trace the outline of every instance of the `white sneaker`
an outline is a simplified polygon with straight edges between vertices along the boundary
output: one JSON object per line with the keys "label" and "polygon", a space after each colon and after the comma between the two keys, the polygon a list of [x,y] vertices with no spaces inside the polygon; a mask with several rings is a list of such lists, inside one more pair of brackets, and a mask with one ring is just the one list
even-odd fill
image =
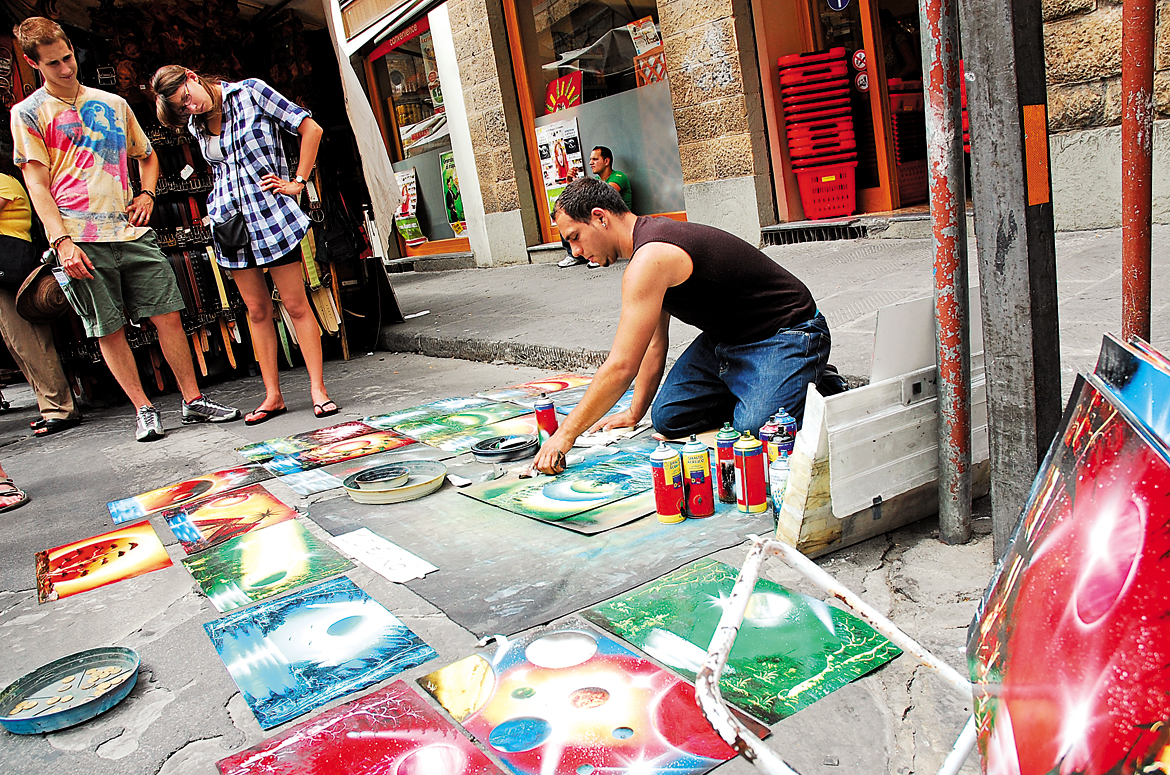
{"label": "white sneaker", "polygon": [[560,261],[557,265],[562,268],[566,268],[582,264],[588,261],[583,257],[568,255]]}
{"label": "white sneaker", "polygon": [[163,438],[166,434],[162,424],[161,415],[155,407],[150,405],[139,408],[136,417],[136,441],[145,442]]}

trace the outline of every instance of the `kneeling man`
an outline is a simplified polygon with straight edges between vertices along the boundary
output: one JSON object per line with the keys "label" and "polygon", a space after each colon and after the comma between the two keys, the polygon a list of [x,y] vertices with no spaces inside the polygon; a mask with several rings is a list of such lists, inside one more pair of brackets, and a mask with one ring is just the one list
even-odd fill
{"label": "kneeling man", "polygon": [[[808,385],[822,379],[830,349],[829,329],[806,285],[759,250],[733,235],[710,226],[633,215],[614,188],[596,179],[580,179],[569,185],[558,199],[553,217],[575,254],[609,267],[620,257],[631,259],[623,275],[621,316],[611,351],[582,400],[539,451],[534,465],[544,473],[559,473],[573,441],[586,430],[633,426],[650,410],[654,429],[670,437],[708,430],[730,420],[736,429],[756,432],[781,405],[800,422]],[[666,361],[670,316],[702,330],[700,334],[676,362],[658,392]],[[636,378],[631,409],[601,420]]]}

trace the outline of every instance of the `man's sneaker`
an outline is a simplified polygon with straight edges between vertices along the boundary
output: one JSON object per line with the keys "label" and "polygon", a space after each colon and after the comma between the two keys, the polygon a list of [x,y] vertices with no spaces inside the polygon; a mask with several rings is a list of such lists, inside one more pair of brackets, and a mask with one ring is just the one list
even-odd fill
{"label": "man's sneaker", "polygon": [[140,443],[160,439],[165,436],[165,431],[162,425],[161,415],[155,407],[150,405],[139,408],[137,413],[136,424],[136,438]]}
{"label": "man's sneaker", "polygon": [[182,424],[191,424],[205,422],[211,422],[216,423],[233,421],[242,417],[239,409],[234,408],[220,404],[202,395],[201,395],[190,402],[184,401],[182,405]]}
{"label": "man's sneaker", "polygon": [[558,267],[565,268],[587,263],[587,258],[570,255],[568,255],[558,263]]}
{"label": "man's sneaker", "polygon": [[600,267],[601,265],[599,263],[592,261],[588,261],[587,266],[587,268],[591,269],[595,269]]}

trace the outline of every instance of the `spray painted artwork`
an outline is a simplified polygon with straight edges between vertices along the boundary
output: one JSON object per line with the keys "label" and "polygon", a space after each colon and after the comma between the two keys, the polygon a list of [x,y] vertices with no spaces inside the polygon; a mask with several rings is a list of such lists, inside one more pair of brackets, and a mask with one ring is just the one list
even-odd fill
{"label": "spray painted artwork", "polygon": [[273,474],[260,465],[250,464],[220,471],[153,490],[140,495],[108,503],[108,508],[115,524],[119,524],[136,519],[140,519],[155,513],[183,505],[221,493],[264,481],[272,478]]}
{"label": "spray painted artwork", "polygon": [[[769,723],[777,722],[898,656],[902,652],[856,616],[816,599],[789,591],[763,578],[756,585],[719,686],[725,699]],[[706,656],[707,649],[740,571],[719,561],[703,559],[582,613],[584,618],[612,632],[693,681]]]}
{"label": "spray painted artwork", "polygon": [[219,612],[226,612],[350,570],[354,565],[325,543],[311,534],[296,520],[291,520],[238,536],[192,557],[185,558],[182,562]]}
{"label": "spray painted artwork", "polygon": [[217,765],[222,775],[444,775],[498,775],[500,769],[403,681],[397,682],[352,702],[331,709],[251,748],[220,760]]}
{"label": "spray painted artwork", "polygon": [[530,406],[541,393],[548,395],[579,386],[588,385],[593,377],[569,373],[565,373],[542,379],[504,388],[476,393],[481,397],[497,401],[509,401]]}
{"label": "spray painted artwork", "polygon": [[95,537],[85,539],[37,553],[35,561],[38,598],[40,603],[67,597],[126,579],[171,566],[172,562],[149,521],[142,521]]}
{"label": "spray painted artwork", "polygon": [[573,465],[557,476],[539,476],[529,479],[519,479],[513,474],[496,481],[473,485],[460,491],[464,495],[525,516],[544,521],[555,522],[652,489],[651,468],[649,460],[634,454],[603,454],[592,460]]}
{"label": "spray painted artwork", "polygon": [[377,429],[358,421],[352,421],[291,436],[254,443],[236,449],[236,452],[251,462],[261,462],[278,455],[286,455],[372,433]]}
{"label": "spray painted artwork", "polygon": [[1062,426],[1036,478],[1023,513],[970,630],[967,658],[975,686],[975,714],[984,770],[988,774],[1105,773],[1164,772],[1170,757],[1170,576],[1167,572],[1170,545],[1170,452],[1163,440],[1143,438],[1132,414],[1112,398],[1101,380],[1078,376]]}
{"label": "spray painted artwork", "polygon": [[[560,394],[552,396],[557,412],[562,415],[568,415],[582,401],[588,385],[567,390]],[[607,417],[625,411],[631,407],[634,391],[632,385],[603,416]]]}
{"label": "spray painted artwork", "polygon": [[364,418],[362,422],[374,428],[381,430],[388,430],[405,423],[412,422],[421,422],[493,403],[488,399],[477,397],[455,397],[436,401],[422,405],[379,415]]}
{"label": "spray painted artwork", "polygon": [[722,742],[698,709],[692,685],[598,633],[573,626],[546,629],[519,640],[503,642],[493,654],[473,655],[419,679],[419,683],[469,732],[489,747],[518,775],[579,775],[583,773],[702,773],[735,756],[734,751]]}
{"label": "spray painted artwork", "polygon": [[261,485],[253,485],[197,501],[179,508],[165,511],[161,514],[187,554],[191,555],[244,533],[294,518],[297,514],[296,510],[280,501]]}
{"label": "spray painted artwork", "polygon": [[412,444],[413,440],[390,431],[377,431],[375,432],[288,455],[277,456],[263,463],[263,466],[275,475],[287,475],[322,467],[331,464],[399,448]]}
{"label": "spray painted artwork", "polygon": [[308,496],[334,489],[343,487],[343,482],[322,469],[307,470],[275,477],[277,481],[287,486],[299,495]]}
{"label": "spray painted artwork", "polygon": [[228,614],[203,625],[219,655],[262,727],[268,729],[297,717],[327,703],[434,658],[437,654],[403,623],[344,576]]}
{"label": "spray painted artwork", "polygon": [[1135,337],[1129,344],[1107,334],[1104,338],[1095,372],[1114,397],[1139,419],[1139,426],[1164,443],[1170,436],[1170,364],[1162,354],[1153,349],[1149,344]]}
{"label": "spray painted artwork", "polygon": [[395,426],[395,431],[403,435],[424,443],[434,443],[445,438],[462,435],[471,430],[495,423],[505,421],[530,412],[531,410],[517,404],[492,402],[480,406],[425,420],[409,422]]}
{"label": "spray painted artwork", "polygon": [[514,418],[474,428],[466,432],[445,437],[440,440],[427,442],[446,452],[453,454],[468,451],[478,442],[498,436],[521,435],[536,435],[538,431],[534,413],[529,413]]}

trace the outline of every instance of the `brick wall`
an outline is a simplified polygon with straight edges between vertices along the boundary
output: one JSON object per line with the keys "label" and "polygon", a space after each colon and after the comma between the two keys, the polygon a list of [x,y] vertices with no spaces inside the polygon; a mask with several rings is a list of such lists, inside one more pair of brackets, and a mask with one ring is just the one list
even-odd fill
{"label": "brick wall", "polygon": [[511,88],[510,72],[507,68],[505,32],[504,69],[499,68],[497,47],[493,45],[493,26],[502,25],[498,9],[489,17],[487,0],[448,0],[448,9],[454,45],[459,63],[472,142],[475,149],[480,188],[486,215],[520,209],[520,204],[512,146],[512,138],[507,125],[501,81],[501,72],[507,77],[507,86]]}
{"label": "brick wall", "polygon": [[758,77],[745,79],[741,65],[744,56],[750,62],[754,55],[747,0],[741,4],[733,0],[660,0],[658,8],[678,137],[684,184],[767,174],[766,138],[761,117],[749,116],[747,105],[759,103]]}
{"label": "brick wall", "polygon": [[[1048,86],[1050,128],[1055,131],[1117,125],[1121,122],[1122,105],[1121,68],[1122,4],[1113,0],[1043,0],[1046,71]],[[1156,117],[1170,117],[1170,34],[1160,24],[1156,34],[1154,98]],[[1170,2],[1159,2],[1160,13],[1170,8]]]}

